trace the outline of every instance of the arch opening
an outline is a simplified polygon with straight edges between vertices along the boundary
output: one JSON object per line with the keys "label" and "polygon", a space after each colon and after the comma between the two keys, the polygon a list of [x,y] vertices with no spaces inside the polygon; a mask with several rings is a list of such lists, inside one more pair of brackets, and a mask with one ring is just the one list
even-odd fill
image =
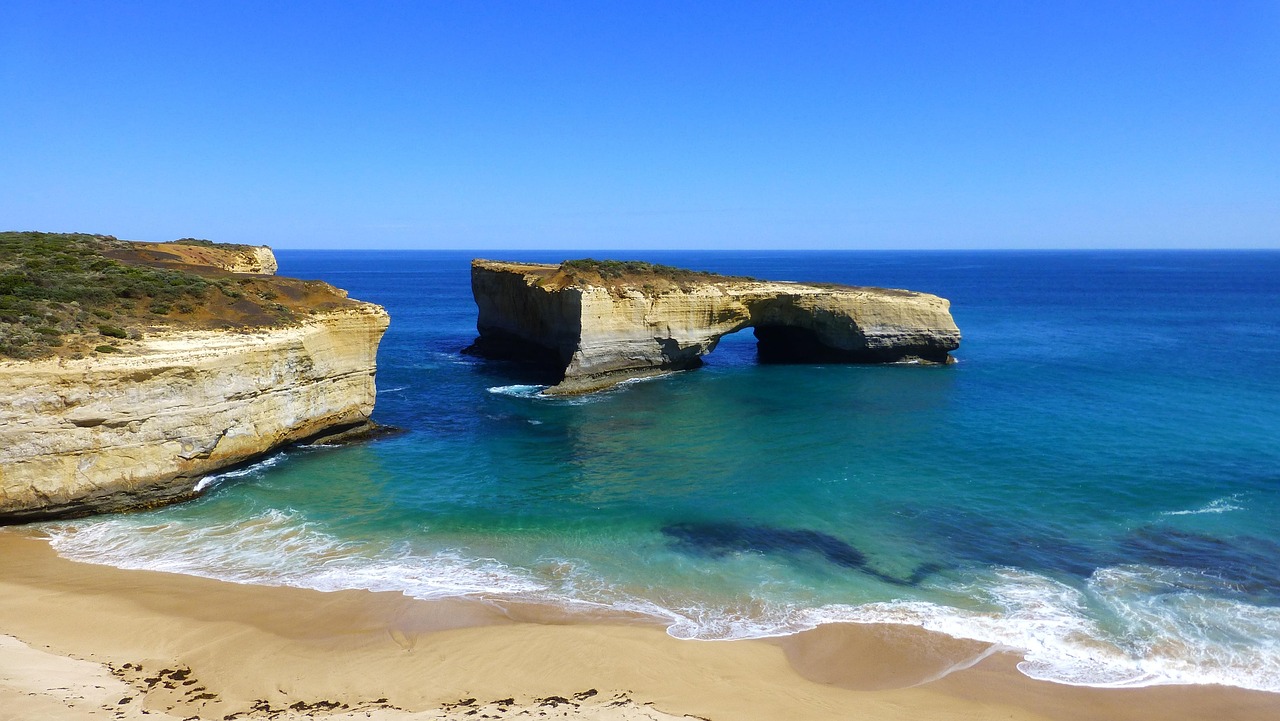
{"label": "arch opening", "polygon": [[704,352],[704,359],[709,365],[730,366],[785,364],[853,363],[876,363],[895,360],[896,356],[866,348],[844,349],[833,347],[823,342],[818,332],[809,327],[776,322],[746,325],[717,337]]}
{"label": "arch opening", "polygon": [[758,364],[757,351],[757,340],[751,332],[751,326],[744,326],[717,337],[705,355],[704,360],[707,365],[723,368],[752,366]]}
{"label": "arch opening", "polygon": [[757,360],[763,364],[795,364],[837,362],[848,362],[853,359],[850,352],[833,348],[821,342],[816,332],[811,329],[798,326],[775,324],[762,324],[754,327],[753,333],[757,341]]}

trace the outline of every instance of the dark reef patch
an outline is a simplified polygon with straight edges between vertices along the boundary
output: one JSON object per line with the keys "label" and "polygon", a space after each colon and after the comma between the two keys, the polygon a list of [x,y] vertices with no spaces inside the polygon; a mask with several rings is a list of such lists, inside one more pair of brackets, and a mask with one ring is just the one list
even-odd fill
{"label": "dark reef patch", "polygon": [[757,553],[802,557],[808,555],[816,556],[838,566],[858,571],[895,585],[913,586],[941,568],[932,564],[927,564],[916,569],[908,579],[902,579],[883,573],[868,565],[865,555],[845,541],[829,534],[808,529],[792,529],[761,525],[747,525],[725,522],[686,522],[667,525],[661,529],[675,548],[687,554],[717,559],[736,553]]}
{"label": "dark reef patch", "polygon": [[[1195,584],[1194,590],[1215,592],[1219,595],[1240,597],[1252,602],[1280,606],[1280,544],[1252,536],[1235,536],[1228,539],[1161,526],[1148,526],[1130,533],[1120,543],[1123,556],[1132,562],[1193,571],[1199,574],[1201,583]],[[1180,584],[1191,586],[1192,579],[1181,579]]]}

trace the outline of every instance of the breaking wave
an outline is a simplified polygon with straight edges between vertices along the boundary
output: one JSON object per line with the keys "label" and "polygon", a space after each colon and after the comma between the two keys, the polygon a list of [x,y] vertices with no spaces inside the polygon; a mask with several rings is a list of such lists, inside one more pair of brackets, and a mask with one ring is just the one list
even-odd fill
{"label": "breaking wave", "polygon": [[129,569],[175,572],[239,583],[288,586],[327,591],[354,589],[398,592],[417,599],[465,597],[550,604],[571,610],[584,607],[648,616],[666,625],[669,634],[680,639],[725,640],[789,635],[830,623],[904,624],[1019,651],[1024,657],[1017,667],[1029,677],[1066,684],[1101,687],[1132,687],[1168,684],[1220,684],[1280,693],[1280,609],[1193,593],[1181,570],[1142,566],[1101,568],[1080,588],[1015,568],[990,568],[944,589],[978,601],[979,611],[919,600],[808,607],[754,596],[729,602],[700,597],[690,590],[643,593],[609,580],[582,561],[546,558],[532,568],[517,567],[455,549],[420,551],[406,544],[387,546],[338,539],[294,511],[270,510],[247,519],[203,527],[181,522],[140,523],[129,518],[47,524],[53,547],[64,557]]}

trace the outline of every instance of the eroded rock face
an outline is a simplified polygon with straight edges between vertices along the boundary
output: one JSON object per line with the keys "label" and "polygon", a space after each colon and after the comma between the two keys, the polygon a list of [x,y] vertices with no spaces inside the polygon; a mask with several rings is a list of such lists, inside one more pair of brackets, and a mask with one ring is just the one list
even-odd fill
{"label": "eroded rock face", "polygon": [[278,263],[271,248],[266,246],[252,246],[241,250],[237,254],[233,255],[224,263],[220,263],[221,267],[228,271],[233,272],[273,275],[278,271]]}
{"label": "eroded rock face", "polygon": [[132,241],[123,249],[108,250],[105,255],[129,262],[164,267],[187,269],[194,267],[206,266],[235,273],[246,273],[264,275],[274,275],[278,270],[278,263],[271,248],[267,246],[234,245],[226,244],[204,245],[191,245],[178,242],[155,243]]}
{"label": "eroded rock face", "polygon": [[767,362],[842,362],[871,363],[912,361],[947,363],[961,336],[949,312],[949,302],[937,296],[901,290],[773,282],[691,273],[673,276],[635,274],[613,279],[560,266],[475,260],[472,265],[472,289],[479,309],[477,341],[467,351],[479,355],[537,361],[563,369],[563,380],[546,392],[554,394],[582,393],[605,388],[627,379],[698,367],[723,336],[748,327],[754,327],[761,359]]}
{"label": "eroded rock face", "polygon": [[194,331],[158,333],[124,345],[122,353],[83,358],[0,362],[0,523],[115,510],[165,503],[195,495],[195,483],[205,474],[252,459],[291,442],[367,423],[375,402],[375,352],[390,319],[380,306],[365,303],[318,314],[296,326],[244,331]]}

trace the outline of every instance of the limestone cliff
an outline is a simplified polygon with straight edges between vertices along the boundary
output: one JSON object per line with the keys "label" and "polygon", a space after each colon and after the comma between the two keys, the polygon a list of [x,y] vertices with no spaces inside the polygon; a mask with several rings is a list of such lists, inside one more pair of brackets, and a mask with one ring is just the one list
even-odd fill
{"label": "limestone cliff", "polygon": [[753,326],[761,359],[767,362],[950,362],[949,352],[958,347],[961,335],[949,312],[949,302],[937,296],[902,290],[762,281],[705,274],[639,264],[575,262],[558,266],[477,260],[472,263],[472,288],[479,311],[477,341],[466,351],[482,356],[533,360],[563,370],[563,380],[546,392],[554,394],[582,393],[609,387],[623,380],[700,366],[700,357],[713,350],[722,336]]}
{"label": "limestone cliff", "polygon": [[136,243],[101,235],[0,231],[0,489],[0,524],[154,505],[193,496],[202,475],[256,458],[293,441],[373,430],[375,355],[389,319],[382,307],[350,299],[345,292],[326,283],[275,276],[276,261],[269,248],[187,239],[170,243]]}
{"label": "limestone cliff", "polygon": [[199,267],[207,267],[235,273],[274,275],[278,269],[278,264],[271,247],[231,244],[209,244],[178,241],[158,243],[132,241],[107,251],[104,255],[134,263],[140,263],[158,267],[170,267],[188,270]]}
{"label": "limestone cliff", "polygon": [[0,406],[0,523],[154,505],[190,497],[202,475],[257,457],[288,443],[367,422],[374,405],[375,353],[389,318],[379,305],[352,302],[348,307],[326,311],[293,326],[236,331],[180,331],[152,334],[122,346],[122,352],[77,359],[60,358],[0,362],[0,381],[5,401]]}

